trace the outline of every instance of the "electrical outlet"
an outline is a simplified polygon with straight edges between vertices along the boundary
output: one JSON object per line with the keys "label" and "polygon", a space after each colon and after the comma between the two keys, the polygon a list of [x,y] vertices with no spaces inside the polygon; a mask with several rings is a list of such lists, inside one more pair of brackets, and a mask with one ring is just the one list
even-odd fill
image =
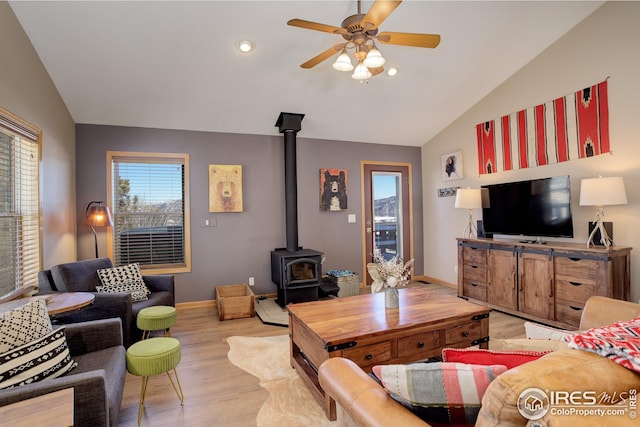
{"label": "electrical outlet", "polygon": [[458,264],[454,265],[454,274],[458,274],[458,265],[456,265]]}
{"label": "electrical outlet", "polygon": [[255,285],[254,278],[255,277],[249,277],[249,286],[253,286]]}

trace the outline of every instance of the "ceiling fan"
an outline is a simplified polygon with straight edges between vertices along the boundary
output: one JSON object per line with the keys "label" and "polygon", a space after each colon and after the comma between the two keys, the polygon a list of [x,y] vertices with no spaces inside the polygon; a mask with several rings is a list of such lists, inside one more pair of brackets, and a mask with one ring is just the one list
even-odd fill
{"label": "ceiling fan", "polygon": [[[357,80],[365,80],[382,72],[385,59],[375,45],[376,40],[381,43],[426,48],[436,48],[440,42],[440,35],[396,32],[383,32],[378,35],[378,28],[401,2],[401,0],[376,0],[369,10],[366,15],[361,13],[361,0],[357,0],[358,13],[346,18],[339,27],[298,19],[292,19],[287,22],[288,25],[318,31],[342,35],[346,42],[337,44],[302,64],[302,68],[308,69],[315,66],[336,54],[341,52],[332,67],[339,71],[349,71],[354,70],[352,77]],[[355,70],[346,49],[355,49],[353,56],[358,61]]]}

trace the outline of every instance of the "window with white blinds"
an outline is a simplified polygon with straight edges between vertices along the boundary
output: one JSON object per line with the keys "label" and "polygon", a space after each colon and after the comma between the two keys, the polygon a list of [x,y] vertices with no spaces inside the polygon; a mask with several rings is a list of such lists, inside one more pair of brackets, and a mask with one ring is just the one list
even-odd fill
{"label": "window with white blinds", "polygon": [[40,130],[19,119],[7,111],[0,109],[0,242],[0,296],[24,286],[37,286],[37,275],[41,267],[40,232],[39,184]]}
{"label": "window with white blinds", "polygon": [[188,182],[188,154],[180,154],[117,152],[107,152],[108,162],[109,204],[114,224],[109,241],[109,252],[114,264],[119,266],[137,262],[147,274],[152,273],[183,272],[190,271],[190,252]]}

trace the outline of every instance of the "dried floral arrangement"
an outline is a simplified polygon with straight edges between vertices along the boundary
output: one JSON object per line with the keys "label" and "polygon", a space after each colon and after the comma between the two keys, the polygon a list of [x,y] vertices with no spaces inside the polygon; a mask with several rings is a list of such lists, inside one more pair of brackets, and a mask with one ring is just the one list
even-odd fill
{"label": "dried floral arrangement", "polygon": [[394,288],[405,286],[410,280],[410,274],[414,264],[414,258],[404,263],[402,259],[396,255],[392,258],[388,260],[383,257],[379,249],[375,249],[373,257],[374,262],[367,264],[367,269],[373,280],[371,288],[373,294],[387,287]]}

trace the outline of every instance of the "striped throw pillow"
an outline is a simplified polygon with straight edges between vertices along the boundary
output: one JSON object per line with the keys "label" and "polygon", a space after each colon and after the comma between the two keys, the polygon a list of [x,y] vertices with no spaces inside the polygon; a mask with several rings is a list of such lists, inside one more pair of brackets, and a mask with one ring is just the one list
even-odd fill
{"label": "striped throw pillow", "polygon": [[503,365],[477,365],[460,363],[440,362],[432,363],[417,363],[402,365],[378,365],[373,368],[373,372],[393,398],[411,410],[418,416],[424,420],[431,423],[465,425],[474,425],[480,409],[482,397],[490,382],[508,369]]}
{"label": "striped throw pillow", "polygon": [[63,326],[40,338],[4,353],[0,355],[0,389],[11,388],[62,376],[76,367],[77,363],[72,360],[67,344],[64,326]]}

